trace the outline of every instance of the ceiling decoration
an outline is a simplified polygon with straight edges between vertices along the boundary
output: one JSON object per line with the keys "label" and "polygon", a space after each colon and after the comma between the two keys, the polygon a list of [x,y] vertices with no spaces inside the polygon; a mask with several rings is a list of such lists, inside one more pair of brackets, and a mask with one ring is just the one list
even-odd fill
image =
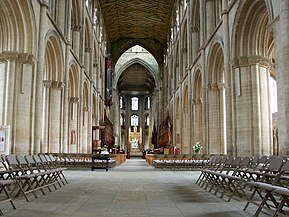
{"label": "ceiling decoration", "polygon": [[158,62],[162,62],[163,55],[166,45],[167,35],[170,30],[170,24],[175,0],[99,0],[101,11],[104,19],[111,56],[114,58],[118,58],[122,53],[132,46],[138,44],[142,46],[154,55]]}
{"label": "ceiling decoration", "polygon": [[118,90],[122,93],[131,93],[135,95],[144,94],[148,94],[152,92],[155,87],[155,81],[152,75],[148,70],[148,69],[138,63],[135,63],[127,68],[122,74],[119,79],[118,82],[117,86]]}

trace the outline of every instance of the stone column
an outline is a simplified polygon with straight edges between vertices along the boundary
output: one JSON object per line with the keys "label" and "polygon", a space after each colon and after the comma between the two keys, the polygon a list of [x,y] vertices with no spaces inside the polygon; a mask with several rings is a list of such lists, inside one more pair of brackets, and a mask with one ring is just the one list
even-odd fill
{"label": "stone column", "polygon": [[289,74],[288,70],[289,66],[289,48],[288,50],[289,44],[289,1],[285,0],[280,0],[280,19],[274,30],[275,32],[277,44],[276,42],[276,71],[277,71],[276,75],[278,99],[278,119],[277,123],[278,127],[279,147],[279,155],[289,155],[289,123],[288,121],[289,117],[288,113],[289,107]]}
{"label": "stone column", "polygon": [[45,58],[45,48],[46,44],[45,41],[45,37],[47,29],[47,13],[48,5],[45,3],[41,3],[40,14],[39,28],[38,47],[38,63],[37,68],[36,81],[34,89],[35,98],[34,105],[35,123],[32,129],[35,129],[34,146],[34,153],[38,153],[41,152],[41,148],[43,145],[43,134],[44,136],[43,129],[44,131],[43,125],[44,127],[43,120],[43,111],[44,107],[43,100],[43,82]]}
{"label": "stone column", "polygon": [[115,145],[120,145],[120,137],[121,133],[120,122],[120,113],[119,96],[118,91],[115,89],[114,88],[112,93],[113,95],[113,99],[114,119],[114,131],[115,141]]}
{"label": "stone column", "polygon": [[216,84],[218,85],[220,104],[219,108],[220,110],[219,114],[220,118],[220,129],[221,127],[220,134],[221,132],[220,139],[221,149],[221,153],[226,154],[227,154],[227,143],[226,126],[226,95],[225,83],[220,83]]}
{"label": "stone column", "polygon": [[49,114],[50,96],[50,89],[52,85],[52,81],[48,80],[44,80],[43,83],[44,88],[43,89],[43,103],[42,101],[43,108],[42,115],[43,113],[42,122],[42,143],[40,147],[40,153],[44,153],[48,152],[49,134]]}
{"label": "stone column", "polygon": [[16,62],[18,57],[18,53],[16,52],[5,52],[3,53],[7,62],[6,67],[7,67],[6,71],[5,86],[4,107],[3,125],[13,125],[13,117],[15,105],[14,106],[15,89],[16,67]]}
{"label": "stone column", "polygon": [[15,127],[16,127],[14,122],[15,118],[15,110],[16,106],[15,102],[16,94],[16,88],[17,84],[16,79],[16,69],[18,54],[17,52],[4,52],[4,54],[6,61],[6,71],[4,85],[3,107],[3,125],[10,126],[10,138],[8,138],[9,142],[11,146],[9,151],[12,151],[12,153],[15,153],[16,149],[15,144],[16,140],[15,136]]}
{"label": "stone column", "polygon": [[63,142],[62,147],[64,148],[60,151],[66,153],[69,151],[68,149],[70,132],[69,131],[69,97],[69,85],[68,87],[69,79],[69,64],[71,56],[70,54],[71,44],[67,43],[66,47],[65,62],[65,68],[64,73],[65,71],[64,81],[64,85],[66,88],[65,87],[63,91],[62,89],[63,98],[62,96],[63,110],[63,124],[62,122],[63,130]]}
{"label": "stone column", "polygon": [[225,122],[226,126],[224,130],[224,141],[226,145],[226,152],[231,155],[236,155],[236,150],[234,150],[233,134],[232,119],[232,108],[233,104],[232,91],[233,83],[231,75],[230,60],[231,59],[230,52],[230,41],[229,28],[228,7],[228,0],[222,0],[222,4],[223,12],[222,10],[223,30],[224,50],[223,55],[224,53],[224,70],[225,82],[224,86],[225,90],[225,97],[224,101],[226,106],[224,109],[225,109],[224,114],[226,117]]}

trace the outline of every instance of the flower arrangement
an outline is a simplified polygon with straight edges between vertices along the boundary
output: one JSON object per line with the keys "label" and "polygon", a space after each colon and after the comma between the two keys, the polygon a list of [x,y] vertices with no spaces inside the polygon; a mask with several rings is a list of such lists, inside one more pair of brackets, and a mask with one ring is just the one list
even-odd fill
{"label": "flower arrangement", "polygon": [[193,146],[193,150],[196,152],[194,153],[200,153],[200,152],[203,148],[203,147],[200,142],[195,142],[197,143]]}

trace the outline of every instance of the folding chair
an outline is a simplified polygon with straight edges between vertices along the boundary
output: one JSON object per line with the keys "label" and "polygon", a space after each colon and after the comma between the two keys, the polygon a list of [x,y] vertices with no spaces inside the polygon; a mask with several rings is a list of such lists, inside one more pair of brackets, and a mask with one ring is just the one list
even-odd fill
{"label": "folding chair", "polygon": [[[278,157],[274,157],[270,162],[266,171],[265,171],[260,179],[260,181],[256,182],[255,181],[251,182],[247,182],[248,185],[252,186],[254,190],[253,191],[246,204],[243,210],[246,210],[250,203],[252,203],[260,207],[257,209],[256,214],[260,212],[264,204],[269,208],[271,208],[270,207],[267,202],[269,196],[276,207],[279,205],[278,204],[274,197],[271,197],[273,195],[269,194],[268,194],[264,196],[262,195],[262,191],[266,191],[267,194],[269,192],[267,191],[272,191],[272,184],[276,183],[278,180],[277,175],[280,171],[282,166],[283,166],[283,159]],[[257,192],[258,196],[259,195],[262,200],[262,203],[260,204],[254,201],[253,202],[253,198]],[[267,197],[265,200],[264,197]]]}

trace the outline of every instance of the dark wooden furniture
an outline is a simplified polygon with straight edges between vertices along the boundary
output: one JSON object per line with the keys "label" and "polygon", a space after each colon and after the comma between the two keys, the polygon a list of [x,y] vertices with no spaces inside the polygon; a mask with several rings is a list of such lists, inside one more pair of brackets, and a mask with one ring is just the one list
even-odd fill
{"label": "dark wooden furniture", "polygon": [[[98,126],[92,126],[92,154],[96,154],[102,147],[106,146],[107,149],[111,149],[114,145],[114,138],[113,129],[113,125],[107,117],[105,115],[104,119],[103,123],[102,123]],[[99,129],[100,140],[96,140],[97,129],[98,131]]]}
{"label": "dark wooden furniture", "polygon": [[91,158],[91,170],[94,171],[94,169],[105,169],[107,173],[109,167],[109,163],[110,157],[109,155],[92,155]]}
{"label": "dark wooden furniture", "polygon": [[171,148],[172,146],[172,127],[171,122],[169,117],[167,117],[161,124],[159,127],[159,130],[157,143],[159,147],[164,148]]}

